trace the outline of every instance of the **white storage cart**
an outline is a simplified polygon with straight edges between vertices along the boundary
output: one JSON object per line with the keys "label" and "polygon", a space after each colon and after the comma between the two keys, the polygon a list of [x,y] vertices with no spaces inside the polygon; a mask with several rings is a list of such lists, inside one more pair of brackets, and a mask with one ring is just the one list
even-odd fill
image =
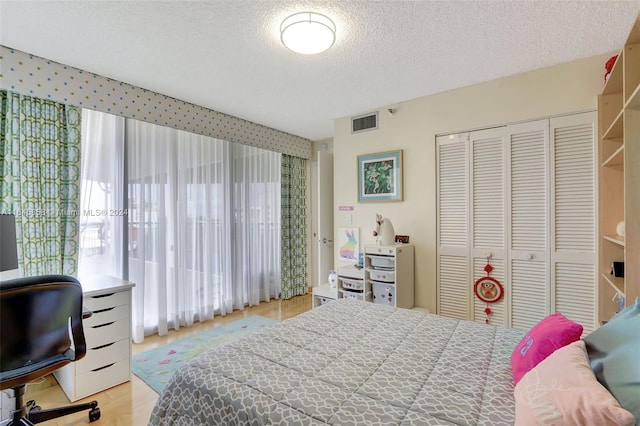
{"label": "white storage cart", "polygon": [[372,301],[372,296],[371,285],[366,282],[365,277],[365,272],[363,268],[356,268],[354,264],[349,266],[339,267],[337,271],[338,275],[338,297],[359,300]]}
{"label": "white storage cart", "polygon": [[365,245],[365,283],[372,286],[373,302],[397,307],[414,308],[414,246],[410,244],[381,245]]}

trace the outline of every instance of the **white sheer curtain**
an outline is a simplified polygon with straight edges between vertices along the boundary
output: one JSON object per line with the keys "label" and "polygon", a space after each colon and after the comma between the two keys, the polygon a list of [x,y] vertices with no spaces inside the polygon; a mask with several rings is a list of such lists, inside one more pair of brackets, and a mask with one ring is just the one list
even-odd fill
{"label": "white sheer curtain", "polygon": [[123,270],[123,239],[126,222],[126,201],[124,195],[125,182],[124,161],[124,118],[104,113],[83,109],[82,114],[81,176],[79,259],[78,272],[80,277],[97,273],[97,272],[122,278]]}
{"label": "white sheer curtain", "polygon": [[235,280],[244,283],[243,292],[234,298],[235,306],[245,303],[255,305],[264,300],[279,296],[281,280],[281,220],[281,155],[268,151],[244,145],[232,144],[233,169],[234,173],[232,198],[234,203],[235,220],[234,225],[234,239],[235,255],[233,260]]}
{"label": "white sheer curtain", "polygon": [[170,329],[212,318],[215,312],[223,314],[279,295],[280,271],[280,154],[132,120],[127,120],[129,223],[129,279],[137,284],[133,292],[133,309],[134,341],[141,342],[145,335],[156,331],[162,335]]}

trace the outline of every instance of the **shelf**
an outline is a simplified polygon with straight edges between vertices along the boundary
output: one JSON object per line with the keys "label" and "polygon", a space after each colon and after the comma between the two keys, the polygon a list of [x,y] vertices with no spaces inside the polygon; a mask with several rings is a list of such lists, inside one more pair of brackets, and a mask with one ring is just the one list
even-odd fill
{"label": "shelf", "polygon": [[614,166],[619,166],[623,165],[624,161],[624,145],[622,145],[608,158],[604,161],[602,165],[603,167]]}
{"label": "shelf", "polygon": [[621,109],[609,127],[603,134],[602,139],[621,139],[623,136],[623,130],[624,126],[623,113],[625,110]]}
{"label": "shelf", "polygon": [[623,247],[625,246],[625,240],[624,236],[614,236],[604,235],[603,238],[608,241],[615,244],[620,246]]}
{"label": "shelf", "polygon": [[625,108],[634,109],[640,109],[640,86],[639,84],[628,100],[625,106]]}
{"label": "shelf", "polygon": [[[618,294],[629,300],[635,300],[640,294],[640,264],[634,261],[640,254],[638,240],[640,232],[636,218],[640,215],[640,194],[636,189],[640,184],[640,149],[637,143],[640,133],[640,13],[635,20],[629,36],[620,53],[601,95],[598,99],[598,113],[601,136],[599,143],[599,160],[600,166],[598,180],[600,192],[598,203],[599,227],[599,266],[598,319],[605,320],[611,318],[619,308],[619,304],[611,301],[613,295]],[[614,277],[610,272],[611,262],[626,260],[624,272],[625,278]],[[625,237],[616,235],[616,224],[623,220],[626,224]],[[603,232],[611,233],[606,236]]]}
{"label": "shelf", "polygon": [[628,101],[632,99],[635,92],[640,84],[640,43],[629,43],[624,46],[624,70],[623,77],[624,85],[623,83],[625,106]]}
{"label": "shelf", "polygon": [[631,29],[625,44],[627,45],[630,44],[635,44],[640,43],[640,19],[636,19],[636,20]]}
{"label": "shelf", "polygon": [[624,278],[612,277],[614,276],[608,275],[603,273],[602,276],[607,283],[615,290],[624,297]]}

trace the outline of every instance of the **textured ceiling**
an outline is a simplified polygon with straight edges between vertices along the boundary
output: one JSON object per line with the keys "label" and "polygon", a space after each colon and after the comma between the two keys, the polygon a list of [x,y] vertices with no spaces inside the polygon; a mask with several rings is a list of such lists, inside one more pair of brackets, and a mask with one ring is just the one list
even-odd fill
{"label": "textured ceiling", "polygon": [[[316,141],[333,136],[333,119],[419,97],[606,52],[619,50],[640,8],[640,1],[344,1],[251,1],[247,0],[177,1],[0,1],[0,44],[129,83]],[[278,27],[283,19],[292,13],[308,9],[329,15],[337,25],[337,41],[330,50],[315,56],[298,55],[281,46]]]}

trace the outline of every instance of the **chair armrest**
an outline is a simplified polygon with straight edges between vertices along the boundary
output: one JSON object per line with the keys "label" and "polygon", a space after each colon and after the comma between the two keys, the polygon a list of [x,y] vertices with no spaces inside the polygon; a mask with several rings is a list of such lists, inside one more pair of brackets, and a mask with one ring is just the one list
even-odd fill
{"label": "chair armrest", "polygon": [[91,317],[93,313],[92,311],[87,308],[83,306],[82,311],[82,319],[86,319]]}

